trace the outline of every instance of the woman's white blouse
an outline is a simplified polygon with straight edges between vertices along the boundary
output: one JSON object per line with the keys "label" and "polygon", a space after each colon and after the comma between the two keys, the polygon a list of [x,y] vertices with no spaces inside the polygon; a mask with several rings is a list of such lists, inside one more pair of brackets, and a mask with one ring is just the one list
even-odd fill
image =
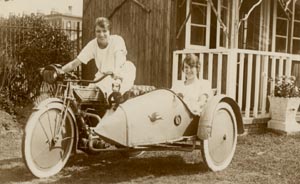
{"label": "woman's white blouse", "polygon": [[[200,115],[200,114],[202,110],[202,105],[206,103],[206,102],[212,95],[213,93],[208,80],[197,80],[199,79],[195,80],[191,83],[187,85],[183,82],[178,83],[175,87],[174,85],[171,90],[172,90],[176,93],[181,93],[183,96],[183,100],[187,105],[192,112],[198,115]],[[203,98],[204,96],[202,95],[206,95],[207,97],[208,98]],[[207,100],[205,101],[202,100]]]}

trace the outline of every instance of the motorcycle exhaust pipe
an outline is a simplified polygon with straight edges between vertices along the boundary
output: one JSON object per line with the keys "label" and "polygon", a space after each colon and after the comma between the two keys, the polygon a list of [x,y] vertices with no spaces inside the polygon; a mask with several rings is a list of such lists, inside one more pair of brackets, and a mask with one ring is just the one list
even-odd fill
{"label": "motorcycle exhaust pipe", "polygon": [[[110,147],[109,146],[109,145],[102,140],[98,138],[100,137],[96,136],[93,136],[91,133],[88,138],[88,149],[94,152],[100,152],[106,150],[106,148]],[[99,148],[97,147],[94,146],[99,146]]]}

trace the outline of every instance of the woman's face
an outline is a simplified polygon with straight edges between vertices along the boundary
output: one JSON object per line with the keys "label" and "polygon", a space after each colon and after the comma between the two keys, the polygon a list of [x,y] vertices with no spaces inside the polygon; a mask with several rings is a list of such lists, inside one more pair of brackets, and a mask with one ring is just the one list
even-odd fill
{"label": "woman's face", "polygon": [[197,71],[196,67],[192,67],[185,63],[184,64],[184,72],[187,80],[193,79],[197,77]]}
{"label": "woman's face", "polygon": [[100,27],[101,26],[96,26],[95,28],[95,32],[98,44],[101,46],[105,47],[108,43],[108,39],[110,34],[110,31],[108,29]]}

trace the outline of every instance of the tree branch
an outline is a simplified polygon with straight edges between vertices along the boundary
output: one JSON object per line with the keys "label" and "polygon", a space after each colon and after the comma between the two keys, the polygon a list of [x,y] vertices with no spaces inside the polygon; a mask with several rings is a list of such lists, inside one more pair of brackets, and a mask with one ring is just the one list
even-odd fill
{"label": "tree branch", "polygon": [[215,7],[212,1],[213,0],[208,0],[213,10],[213,11],[215,14],[217,18],[217,19],[221,25],[222,29],[223,27],[223,31],[228,39],[229,35],[228,30],[226,26],[222,20]]}
{"label": "tree branch", "polygon": [[[190,7],[188,15],[185,19],[182,25],[181,25],[179,30],[176,36],[176,39],[179,39],[179,37],[184,27],[188,20],[191,16],[192,12],[192,0],[191,0],[189,4]],[[187,0],[183,0],[185,1]]]}
{"label": "tree branch", "polygon": [[284,11],[289,20],[290,20],[290,16],[289,13],[292,14],[292,12],[288,7],[289,3],[290,5],[290,0],[288,0],[285,4],[282,0],[278,0],[280,5]]}
{"label": "tree branch", "polygon": [[176,39],[179,39],[179,37],[186,23],[190,17],[191,15],[191,10],[188,15],[181,26],[176,36]]}
{"label": "tree branch", "polygon": [[254,9],[261,4],[262,0],[260,0],[255,4],[254,4],[248,12],[249,13],[246,13],[244,18],[239,21],[238,28],[239,29],[242,22],[247,20]]}
{"label": "tree branch", "polygon": [[183,0],[179,6],[180,9],[184,4],[186,1],[187,0]]}
{"label": "tree branch", "polygon": [[243,1],[244,0],[240,0],[239,9],[239,11],[242,5]]}

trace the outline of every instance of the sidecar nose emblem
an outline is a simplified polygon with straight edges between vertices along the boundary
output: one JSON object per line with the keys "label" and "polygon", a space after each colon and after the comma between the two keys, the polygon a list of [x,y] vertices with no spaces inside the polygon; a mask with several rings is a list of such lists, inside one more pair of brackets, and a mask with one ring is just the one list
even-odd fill
{"label": "sidecar nose emblem", "polygon": [[156,112],[152,113],[152,114],[148,116],[151,122],[154,122],[158,120],[162,120],[163,119],[159,113],[157,112]]}

